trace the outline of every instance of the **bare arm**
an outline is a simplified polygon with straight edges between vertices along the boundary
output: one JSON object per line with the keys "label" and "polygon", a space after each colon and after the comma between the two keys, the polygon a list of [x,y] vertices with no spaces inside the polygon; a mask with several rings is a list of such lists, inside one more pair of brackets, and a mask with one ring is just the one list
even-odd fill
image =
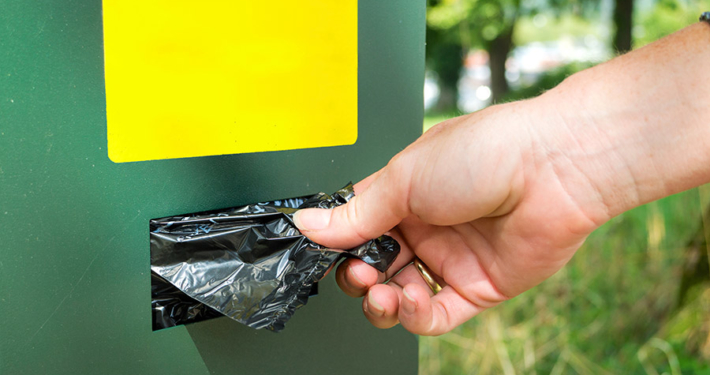
{"label": "bare arm", "polygon": [[603,205],[597,207],[591,202],[587,210],[592,217],[602,221],[642,204],[703,184],[710,181],[710,24],[697,23],[653,44],[571,77],[558,87],[537,99],[541,106],[556,108],[567,128],[548,133],[545,141],[552,144],[572,161],[582,173],[588,176],[598,191]]}
{"label": "bare arm", "polygon": [[[356,185],[357,196],[347,205],[331,210],[305,210],[296,215],[298,226],[314,241],[336,248],[349,247],[389,231],[404,247],[392,270],[384,275],[358,261],[349,260],[339,266],[336,277],[342,289],[351,296],[363,296],[364,315],[377,327],[385,328],[399,323],[414,333],[432,335],[447,332],[475,315],[540,283],[564,266],[591,232],[610,218],[636,206],[710,181],[710,24],[696,24],[651,45],[571,77],[556,88],[535,99],[496,106],[439,124],[390,161],[386,167]],[[410,263],[417,257],[429,266],[443,290],[435,295]]]}

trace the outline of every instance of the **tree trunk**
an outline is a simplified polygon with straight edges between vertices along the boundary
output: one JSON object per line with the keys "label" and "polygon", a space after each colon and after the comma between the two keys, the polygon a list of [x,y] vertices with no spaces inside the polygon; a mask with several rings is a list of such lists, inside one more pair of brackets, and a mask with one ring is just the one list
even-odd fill
{"label": "tree trunk", "polygon": [[632,48],[632,39],[633,17],[634,0],[616,0],[613,18],[615,26],[615,33],[613,41],[613,48],[620,54],[630,51]]}
{"label": "tree trunk", "polygon": [[510,27],[489,43],[488,42],[489,64],[491,76],[492,103],[500,102],[508,91],[509,87],[505,76],[506,70],[505,64],[508,56],[512,48],[512,39],[515,22],[514,19]]}
{"label": "tree trunk", "polygon": [[457,111],[458,87],[458,83],[464,63],[464,50],[461,45],[457,44],[444,42],[437,45],[430,55],[429,67],[437,73],[438,78],[437,82],[439,87],[440,92],[439,97],[435,106],[436,111],[442,113],[451,113]]}
{"label": "tree trunk", "polygon": [[434,108],[437,112],[442,113],[449,113],[453,112],[457,110],[457,100],[458,92],[456,84],[452,85],[451,83],[440,80],[438,83],[439,85],[439,96],[436,104]]}

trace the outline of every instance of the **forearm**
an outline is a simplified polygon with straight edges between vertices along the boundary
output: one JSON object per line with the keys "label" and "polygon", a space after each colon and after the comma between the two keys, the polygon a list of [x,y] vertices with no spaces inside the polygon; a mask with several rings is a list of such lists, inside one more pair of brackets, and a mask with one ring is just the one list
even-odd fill
{"label": "forearm", "polygon": [[[558,163],[562,183],[568,185],[568,191],[593,220],[600,223],[631,208],[705,183],[710,182],[710,24],[698,23],[650,45],[573,76],[554,89],[534,100],[531,104],[551,108],[552,115],[562,127],[545,135],[546,147],[552,163]],[[593,187],[595,194],[575,187],[585,183]]]}

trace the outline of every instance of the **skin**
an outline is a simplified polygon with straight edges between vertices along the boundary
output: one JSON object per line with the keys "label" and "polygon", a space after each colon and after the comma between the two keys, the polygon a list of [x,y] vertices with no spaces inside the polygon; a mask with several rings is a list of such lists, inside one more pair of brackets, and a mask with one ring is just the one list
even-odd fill
{"label": "skin", "polygon": [[[414,334],[439,335],[449,331],[483,311],[528,290],[554,274],[568,262],[590,233],[614,216],[647,202],[710,182],[710,25],[699,22],[655,43],[568,78],[561,85],[534,99],[499,105],[439,124],[393,158],[384,168],[355,185],[356,197],[345,205],[332,210],[309,209],[298,212],[295,223],[311,240],[333,248],[349,248],[388,232],[402,244],[402,252],[387,274],[382,274],[358,260],[346,260],[336,270],[336,280],[346,295],[363,298],[363,312],[374,326],[387,329],[399,323]],[[444,289],[435,296],[411,263],[416,256],[428,266]]]}

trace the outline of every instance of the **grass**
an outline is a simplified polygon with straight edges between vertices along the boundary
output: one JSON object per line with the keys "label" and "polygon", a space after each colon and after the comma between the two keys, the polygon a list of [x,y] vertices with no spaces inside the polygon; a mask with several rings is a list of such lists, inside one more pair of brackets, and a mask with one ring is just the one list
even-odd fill
{"label": "grass", "polygon": [[[555,275],[537,287],[493,309],[487,311],[442,337],[420,337],[420,374],[650,374],[710,374],[710,284],[701,284],[692,291],[693,298],[681,309],[677,309],[681,277],[687,254],[685,247],[702,225],[701,207],[706,207],[710,201],[710,187],[684,192],[635,209],[613,219],[592,234],[570,263]],[[438,123],[444,118],[428,118],[427,124]]]}

